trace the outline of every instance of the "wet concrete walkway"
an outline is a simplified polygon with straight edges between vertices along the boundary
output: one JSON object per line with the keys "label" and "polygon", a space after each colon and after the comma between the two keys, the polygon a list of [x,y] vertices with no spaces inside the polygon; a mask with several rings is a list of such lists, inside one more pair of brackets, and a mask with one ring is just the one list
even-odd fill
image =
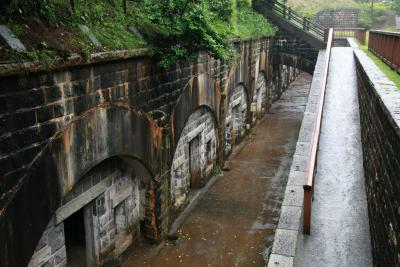
{"label": "wet concrete walkway", "polygon": [[335,266],[346,267],[361,266],[365,267],[372,266],[371,247],[363,166],[361,137],[356,75],[353,48],[333,48],[332,51],[322,125],[317,171],[315,182],[314,202],[312,208],[311,235],[307,236],[300,235],[298,243],[295,261],[295,266],[302,267],[322,267]]}
{"label": "wet concrete walkway", "polygon": [[143,247],[135,248],[129,256],[125,258],[122,266],[144,266],[159,267],[192,266],[264,266],[264,260],[263,253],[265,248],[272,245],[274,231],[279,219],[280,209],[301,123],[311,81],[311,76],[302,73],[293,84],[273,106],[271,112],[255,128],[244,145],[232,159],[230,164],[231,170],[221,176],[191,211],[186,219],[178,230],[179,238],[175,243],[168,243],[160,248]]}

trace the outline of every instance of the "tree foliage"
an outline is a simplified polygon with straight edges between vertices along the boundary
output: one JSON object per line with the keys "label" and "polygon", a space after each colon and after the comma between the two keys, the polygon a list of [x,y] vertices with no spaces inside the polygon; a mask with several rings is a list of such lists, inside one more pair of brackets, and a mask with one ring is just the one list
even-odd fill
{"label": "tree foliage", "polygon": [[400,0],[392,0],[391,3],[392,1],[392,6],[397,15],[400,15]]}
{"label": "tree foliage", "polygon": [[[61,23],[77,28],[81,24],[88,25],[106,49],[128,49],[143,45],[137,37],[131,34],[127,33],[126,29],[134,24],[144,36],[153,53],[160,58],[161,65],[168,66],[180,60],[192,60],[196,58],[199,50],[207,50],[216,57],[230,63],[235,56],[230,39],[237,37],[247,38],[271,35],[275,33],[275,28],[261,15],[251,9],[251,0],[141,0],[129,1],[126,9],[122,6],[123,0],[2,0],[8,2],[3,6],[3,10],[13,22],[19,17],[33,16],[46,23],[57,24]],[[75,7],[70,6],[73,1]]]}

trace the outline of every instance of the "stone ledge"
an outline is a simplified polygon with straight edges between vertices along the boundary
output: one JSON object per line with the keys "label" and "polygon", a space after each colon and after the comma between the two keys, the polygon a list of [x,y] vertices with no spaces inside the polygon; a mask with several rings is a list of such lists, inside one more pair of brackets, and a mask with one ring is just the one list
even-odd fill
{"label": "stone ledge", "polygon": [[285,256],[277,254],[271,254],[268,266],[271,267],[290,267],[294,266],[294,257]]}
{"label": "stone ledge", "polygon": [[104,52],[97,53],[93,54],[87,58],[85,58],[77,54],[72,55],[66,59],[61,58],[59,57],[54,59],[50,64],[50,66],[46,66],[39,61],[35,61],[17,62],[12,63],[0,64],[0,76],[6,76],[18,74],[23,73],[28,73],[52,70],[56,70],[63,69],[79,65],[88,65],[96,63],[113,61],[126,59],[130,58],[141,57],[149,56],[150,54],[147,48],[142,49],[124,50]]}
{"label": "stone ledge", "polygon": [[278,225],[278,229],[296,230],[297,232],[299,229],[300,222],[301,218],[302,209],[301,207],[287,206],[282,206],[280,218]]}
{"label": "stone ledge", "polygon": [[297,239],[298,231],[294,230],[279,229],[279,227],[276,231],[275,236],[274,245],[273,243],[272,253],[281,255],[290,256],[294,257],[295,255]]}
{"label": "stone ledge", "polygon": [[[8,61],[0,64],[0,77],[20,74],[24,74],[44,71],[65,69],[71,67],[88,65],[96,63],[107,62],[127,59],[134,58],[147,57],[151,56],[150,50],[147,48],[136,48],[138,49],[118,50],[94,53],[87,58],[85,58],[78,54],[73,54],[67,58],[55,57],[47,66],[38,61],[20,61],[22,62]],[[260,36],[262,37],[244,38],[245,39],[236,38],[228,41],[234,44],[237,44],[249,42],[255,42],[266,39],[272,38],[272,36]]]}
{"label": "stone ledge", "polygon": [[354,53],[356,61],[362,67],[362,71],[365,73],[373,87],[373,93],[377,98],[383,112],[386,114],[389,121],[392,125],[398,136],[400,137],[400,92],[396,85],[390,80],[387,77],[376,65],[364,52],[359,49],[355,49]]}
{"label": "stone ledge", "polygon": [[[310,153],[310,142],[317,114],[305,111],[304,115],[292,163],[286,188],[279,221],[278,226],[275,233],[275,237],[268,263],[268,267],[290,267],[294,266],[294,262],[298,236],[302,224],[303,196],[303,186],[306,174],[305,169]],[[320,50],[311,87],[313,91],[309,93],[306,110],[311,106],[315,106],[315,99],[319,96],[317,88],[321,88],[321,75],[324,74],[318,70],[324,66],[325,50]]]}

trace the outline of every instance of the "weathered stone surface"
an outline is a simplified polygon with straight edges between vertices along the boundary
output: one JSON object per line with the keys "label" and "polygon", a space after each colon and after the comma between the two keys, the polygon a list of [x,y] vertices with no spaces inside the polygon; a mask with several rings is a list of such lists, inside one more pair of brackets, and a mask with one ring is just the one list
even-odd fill
{"label": "weathered stone surface", "polygon": [[293,156],[293,160],[291,168],[292,171],[296,171],[305,172],[307,168],[307,165],[309,161],[309,153],[305,153],[308,155],[304,155],[304,156],[297,153],[296,153],[294,157]]}
{"label": "weathered stone surface", "polygon": [[301,216],[302,212],[302,208],[301,207],[283,206],[282,206],[280,218],[278,226],[279,229],[295,230],[299,230]]}
{"label": "weathered stone surface", "polygon": [[269,259],[268,266],[269,267],[293,267],[294,265],[294,257],[287,256],[275,254],[271,254]]}
{"label": "weathered stone surface", "polygon": [[303,199],[304,191],[302,186],[287,186],[286,188],[285,195],[283,203],[283,205],[292,206],[302,207],[303,203]]}
{"label": "weathered stone surface", "polygon": [[227,114],[225,120],[225,157],[227,157],[231,154],[232,150],[232,146],[237,142],[241,140],[244,135],[246,131],[247,105],[245,86],[239,85],[231,92],[229,98]]}
{"label": "weathered stone surface", "polygon": [[287,185],[294,186],[303,186],[305,182],[305,177],[306,173],[304,172],[299,171],[291,170],[289,176]]}
{"label": "weathered stone surface", "polygon": [[353,9],[340,8],[336,9],[326,9],[321,11],[317,13],[315,17],[315,21],[321,25],[327,28],[354,28],[358,26],[359,9]]}
{"label": "weathered stone surface", "polygon": [[[217,155],[217,131],[214,115],[204,108],[200,108],[190,116],[182,133],[173,159],[171,171],[171,192],[172,202],[177,209],[184,203],[191,188],[199,187],[205,184],[215,163]],[[191,177],[195,175],[192,169],[196,167],[197,177]]]}
{"label": "weathered stone surface", "polygon": [[309,152],[310,147],[310,143],[308,142],[297,142],[296,149],[296,155],[302,156],[306,157],[309,156],[310,150]]}
{"label": "weathered stone surface", "polygon": [[22,52],[26,51],[26,49],[24,45],[21,42],[12,32],[7,25],[0,25],[0,36],[7,42],[10,47],[18,52]]}
{"label": "weathered stone surface", "polygon": [[[158,242],[168,227],[170,204],[169,171],[181,134],[190,115],[200,107],[210,110],[216,117],[218,133],[217,137],[216,158],[222,163],[225,140],[224,125],[230,97],[236,87],[244,86],[246,101],[253,99],[259,74],[265,74],[268,93],[273,87],[278,96],[286,88],[300,64],[296,55],[281,57],[282,61],[273,59],[271,51],[272,42],[269,37],[235,44],[240,57],[231,68],[203,51],[196,62],[184,62],[167,69],[159,68],[155,59],[142,52],[123,51],[97,54],[86,61],[65,62],[50,72],[46,72],[33,63],[25,64],[23,68],[9,65],[10,71],[0,72],[0,103],[1,165],[0,194],[7,206],[3,211],[0,223],[0,261],[6,265],[26,267],[48,223],[59,206],[71,203],[101,181],[103,177],[95,176],[81,183],[89,172],[113,157],[130,162],[138,174],[143,174],[155,182],[141,193],[141,204],[149,209],[139,211],[145,218],[146,238]],[[105,205],[107,198],[102,197],[96,210],[96,216],[111,215],[107,210],[112,203]],[[115,239],[110,220],[101,219],[105,230],[100,231],[110,240]],[[244,128],[251,125],[251,115],[242,117]],[[14,218],[18,218],[19,223],[13,223]],[[250,106],[242,110],[248,113]],[[120,203],[120,198],[116,196],[116,203]],[[25,245],[21,250],[20,241]],[[19,189],[16,193],[13,188]]]}
{"label": "weathered stone surface", "polygon": [[295,256],[296,246],[298,231],[293,230],[277,229],[275,235],[274,246],[273,244],[272,252],[273,254],[277,254],[281,255],[294,257]]}
{"label": "weathered stone surface", "polygon": [[88,26],[84,25],[79,25],[80,30],[81,28],[82,33],[86,35],[89,39],[96,47],[101,48],[102,46],[101,44],[93,33],[89,28]]}
{"label": "weathered stone surface", "polygon": [[364,166],[367,194],[370,230],[374,263],[377,266],[400,266],[400,197],[400,182],[399,178],[400,168],[399,154],[400,150],[400,103],[400,91],[361,50],[355,50],[355,54],[357,70],[360,111]]}

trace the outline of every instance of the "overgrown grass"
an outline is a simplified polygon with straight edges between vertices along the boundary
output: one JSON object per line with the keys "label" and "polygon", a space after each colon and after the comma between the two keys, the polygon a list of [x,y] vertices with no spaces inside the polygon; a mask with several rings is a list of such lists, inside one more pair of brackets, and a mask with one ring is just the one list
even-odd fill
{"label": "overgrown grass", "polygon": [[311,18],[315,16],[319,11],[326,9],[333,10],[345,8],[354,8],[360,10],[359,17],[359,27],[372,28],[389,28],[395,26],[389,17],[394,14],[393,13],[390,3],[385,2],[375,2],[374,6],[374,10],[375,11],[371,12],[371,5],[370,1],[366,2],[351,0],[335,0],[331,1],[325,0],[288,0],[288,5],[292,7],[293,9],[302,13],[306,16]]}
{"label": "overgrown grass", "polygon": [[293,9],[301,12],[305,15],[309,17],[311,17],[318,13],[320,10],[327,9],[350,8],[357,8],[358,6],[356,2],[352,0],[336,0],[332,1],[322,0],[288,0],[287,4],[293,8]]}
{"label": "overgrown grass", "polygon": [[[45,33],[29,32],[30,36],[24,36],[26,41],[34,40],[35,44],[29,47],[28,58],[35,59],[40,58],[44,51],[47,58],[55,53],[47,53],[52,50],[65,55],[69,55],[68,48],[74,48],[74,52],[78,49],[80,53],[86,56],[95,51],[104,51],[148,47],[160,60],[161,65],[167,67],[179,61],[193,60],[197,58],[198,50],[207,50],[212,55],[229,63],[236,59],[235,51],[230,40],[236,38],[247,39],[274,35],[276,30],[263,16],[257,13],[252,9],[250,0],[168,0],[164,1],[154,0],[145,0],[129,1],[125,11],[121,0],[75,0],[75,7],[73,11],[68,0],[35,0],[26,5],[26,0],[11,0],[12,4],[5,7],[0,5],[0,12],[6,14],[0,21],[11,26],[17,35],[23,35],[28,33],[19,30],[21,24],[30,24],[29,20],[40,23],[39,28],[44,29]],[[79,25],[87,25],[102,45],[96,48],[90,41],[79,29]],[[66,27],[72,37],[50,36],[61,31],[56,29],[60,25]],[[142,38],[128,31],[129,26],[136,26],[145,38]],[[43,42],[48,45],[42,46],[41,39],[38,43],[38,37],[49,38]]]}
{"label": "overgrown grass", "polygon": [[[361,49],[366,53],[368,57],[372,59],[372,60],[378,67],[390,80],[394,82],[398,89],[400,89],[400,74],[395,71],[388,65],[378,57],[368,50],[368,45],[364,45],[360,44],[356,38],[355,40]],[[368,35],[367,33],[366,43],[368,44]]]}
{"label": "overgrown grass", "polygon": [[122,5],[120,5],[97,1],[97,3],[92,3],[77,1],[76,10],[80,11],[73,14],[74,27],[78,24],[83,24],[87,25],[102,45],[102,50],[106,51],[108,50],[131,49],[137,48],[145,46],[145,41],[128,31],[128,27],[134,24],[133,14],[130,16],[125,15]]}
{"label": "overgrown grass", "polygon": [[235,23],[236,33],[240,38],[245,39],[266,36],[274,36],[277,30],[276,27],[271,24],[260,14],[256,12],[250,7],[243,7],[238,9],[236,16]]}

